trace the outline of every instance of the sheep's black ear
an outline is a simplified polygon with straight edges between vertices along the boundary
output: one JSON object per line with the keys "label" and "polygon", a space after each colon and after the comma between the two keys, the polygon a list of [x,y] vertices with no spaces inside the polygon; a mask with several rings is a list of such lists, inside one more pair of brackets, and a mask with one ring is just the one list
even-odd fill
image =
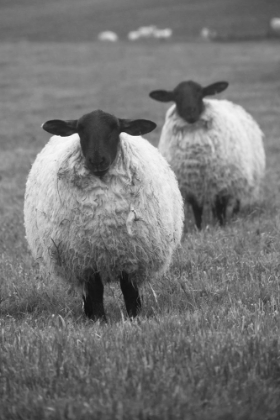
{"label": "sheep's black ear", "polygon": [[158,90],[157,90],[150,92],[149,95],[152,99],[162,102],[167,102],[174,101],[174,92],[172,91]]}
{"label": "sheep's black ear", "polygon": [[157,125],[153,122],[149,120],[142,119],[134,120],[123,119],[119,119],[120,125],[120,132],[124,132],[133,136],[143,135],[148,133],[155,129]]}
{"label": "sheep's black ear", "polygon": [[69,136],[75,133],[77,133],[77,120],[70,120],[66,121],[60,120],[52,120],[45,122],[41,127],[46,131],[49,133],[60,136],[64,137]]}
{"label": "sheep's black ear", "polygon": [[223,91],[228,87],[229,83],[227,82],[219,82],[212,84],[203,88],[203,97],[208,96],[215,95]]}

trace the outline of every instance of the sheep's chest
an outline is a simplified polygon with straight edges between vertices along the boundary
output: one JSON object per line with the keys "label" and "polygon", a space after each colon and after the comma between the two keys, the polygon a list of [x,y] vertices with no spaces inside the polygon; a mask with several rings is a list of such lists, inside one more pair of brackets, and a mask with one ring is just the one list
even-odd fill
{"label": "sheep's chest", "polygon": [[163,131],[159,146],[159,150],[167,160],[174,171],[178,180],[180,189],[183,195],[195,194],[197,198],[201,197],[205,197],[209,184],[215,172],[215,164],[217,151],[213,142],[209,136],[205,136],[205,127],[197,127],[191,130],[187,127],[175,126],[171,127],[167,126],[165,131]]}
{"label": "sheep's chest", "polygon": [[[49,253],[57,271],[62,270],[62,275],[81,277],[85,268],[90,267],[107,273],[107,277],[113,279],[121,271],[133,272],[141,270],[138,261],[144,262],[148,269],[152,255],[155,265],[159,264],[155,249],[154,239],[151,229],[141,218],[137,219],[143,212],[145,205],[139,196],[136,181],[119,177],[116,183],[113,178],[108,182],[96,178],[90,182],[83,182],[83,189],[76,179],[75,186],[65,185],[61,189],[59,183],[64,182],[61,177],[58,184],[58,192],[48,224],[50,229],[47,235]],[[68,177],[66,184],[70,181]]]}

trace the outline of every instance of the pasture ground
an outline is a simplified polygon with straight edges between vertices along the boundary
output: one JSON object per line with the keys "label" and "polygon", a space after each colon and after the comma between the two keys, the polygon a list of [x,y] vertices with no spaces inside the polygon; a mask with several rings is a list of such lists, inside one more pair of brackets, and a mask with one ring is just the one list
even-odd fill
{"label": "pasture ground", "polygon": [[[1,309],[0,418],[7,419],[112,419],[176,419],[277,419],[280,412],[280,306],[279,268],[280,229],[279,104],[279,80],[278,45],[273,43],[207,44],[138,45],[62,44],[23,43],[0,44],[1,93],[0,244]],[[92,109],[100,108],[124,117],[149,117],[160,125],[149,137],[156,146],[167,106],[153,102],[146,94],[155,87],[172,86],[178,81],[193,76],[204,84],[218,79],[231,80],[230,88],[223,95],[240,103],[256,117],[266,135],[267,171],[263,203],[230,223],[223,229],[210,224],[201,232],[197,232],[189,221],[181,249],[177,255],[170,274],[160,282],[143,288],[144,310],[138,321],[126,321],[121,292],[117,286],[106,287],[106,308],[109,319],[109,325],[94,324],[83,318],[80,298],[63,284],[51,284],[38,277],[25,242],[22,211],[26,177],[35,155],[47,141],[48,135],[40,129],[40,124],[50,118],[74,118]]]}
{"label": "pasture ground", "polygon": [[[124,42],[113,45],[95,43],[77,39],[70,43],[20,41],[20,32],[0,44],[0,128],[0,402],[0,419],[63,419],[84,420],[131,419],[154,420],[162,419],[241,420],[280,419],[280,193],[279,42],[205,43],[198,42],[157,44],[153,43],[131,44]],[[195,230],[191,219],[187,222],[182,247],[178,252],[170,273],[159,281],[143,288],[143,311],[138,320],[131,322],[126,319],[121,291],[117,285],[105,286],[106,310],[109,320],[108,326],[88,321],[83,316],[80,297],[65,284],[56,284],[39,277],[25,242],[22,210],[26,177],[35,156],[48,140],[48,135],[39,128],[42,123],[51,118],[75,118],[91,110],[99,108],[125,118],[151,118],[159,127],[147,137],[156,146],[167,106],[148,99],[148,91],[158,88],[170,88],[182,80],[192,78],[205,84],[220,80],[228,80],[231,86],[221,96],[240,103],[257,119],[266,136],[267,171],[264,188],[263,202],[256,208],[247,210],[223,229],[213,225],[207,215],[202,233]]]}

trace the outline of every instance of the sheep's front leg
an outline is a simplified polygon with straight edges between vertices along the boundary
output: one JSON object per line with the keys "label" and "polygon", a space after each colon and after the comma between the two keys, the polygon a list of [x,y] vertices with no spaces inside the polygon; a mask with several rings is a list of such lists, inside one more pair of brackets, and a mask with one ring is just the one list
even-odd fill
{"label": "sheep's front leg", "polygon": [[203,210],[203,206],[199,205],[195,197],[191,195],[187,197],[187,201],[188,201],[192,208],[195,220],[195,223],[198,229],[201,230],[202,224],[202,218]]}
{"label": "sheep's front leg", "polygon": [[85,279],[84,294],[83,298],[84,302],[84,311],[86,316],[91,319],[95,321],[100,320],[106,321],[106,317],[104,309],[103,299],[104,287],[99,273],[92,270],[88,270],[85,274]]}
{"label": "sheep's front leg", "polygon": [[215,201],[213,211],[214,216],[217,218],[221,226],[222,226],[225,224],[226,218],[226,213],[229,200],[229,196],[223,195],[217,195]]}
{"label": "sheep's front leg", "polygon": [[235,205],[233,209],[233,216],[235,216],[239,213],[240,209],[240,200],[238,199],[236,199]]}
{"label": "sheep's front leg", "polygon": [[124,272],[123,271],[120,277],[120,284],[121,288],[124,298],[126,309],[129,316],[130,317],[136,317],[138,314],[141,308],[141,301],[139,293],[137,286],[132,283],[129,279],[128,273]]}

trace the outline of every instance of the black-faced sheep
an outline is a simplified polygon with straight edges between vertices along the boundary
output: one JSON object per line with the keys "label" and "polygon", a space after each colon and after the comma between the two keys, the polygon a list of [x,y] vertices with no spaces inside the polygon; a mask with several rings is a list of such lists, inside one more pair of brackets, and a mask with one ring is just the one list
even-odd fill
{"label": "black-faced sheep", "polygon": [[24,209],[26,237],[33,255],[45,273],[62,278],[76,286],[81,286],[83,290],[84,308],[85,314],[92,319],[106,319],[103,302],[103,285],[108,281],[120,281],[127,311],[130,317],[136,316],[140,310],[141,302],[138,288],[141,283],[163,273],[168,269],[174,252],[180,242],[183,226],[183,202],[174,173],[156,148],[140,136],[153,130],[157,125],[149,120],[133,120],[119,119],[98,109],[75,120],[50,120],[41,127],[54,135],[38,155],[32,167],[27,180]]}
{"label": "black-faced sheep", "polygon": [[265,170],[265,154],[263,144],[263,134],[255,120],[240,106],[226,100],[204,99],[206,96],[218,94],[228,87],[228,82],[218,82],[205,87],[193,81],[181,82],[173,91],[160,90],[152,91],[149,97],[162,102],[175,102],[167,112],[158,147],[161,154],[165,157],[176,174],[184,201],[191,205],[197,227],[201,229],[203,208],[206,204],[211,207],[214,215],[223,226],[227,213],[227,209],[231,209],[233,214],[239,210],[240,205],[253,204],[259,199],[259,193]]}

